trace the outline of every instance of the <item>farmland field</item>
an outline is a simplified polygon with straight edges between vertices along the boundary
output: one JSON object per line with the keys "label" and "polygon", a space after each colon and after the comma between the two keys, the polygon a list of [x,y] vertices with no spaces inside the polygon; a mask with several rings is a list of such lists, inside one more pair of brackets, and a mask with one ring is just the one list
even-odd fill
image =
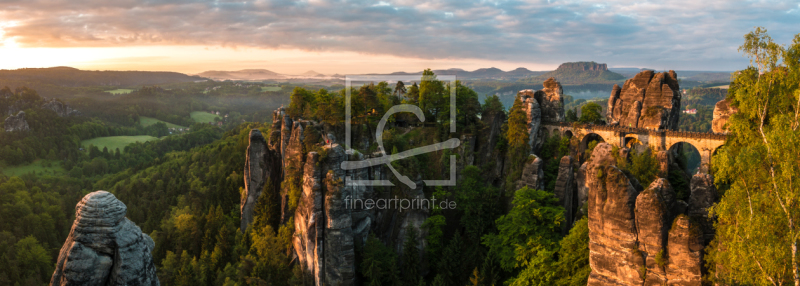
{"label": "farmland field", "polygon": [[132,89],[117,89],[115,90],[105,91],[114,95],[116,95],[127,94],[135,90]]}
{"label": "farmland field", "polygon": [[261,87],[262,92],[267,91],[280,91],[281,89],[281,87],[275,86],[268,86],[264,87]]}
{"label": "farmland field", "polygon": [[114,149],[119,148],[121,152],[124,151],[124,147],[132,143],[137,142],[144,142],[154,140],[158,140],[158,138],[152,136],[142,135],[137,136],[119,136],[99,137],[81,141],[82,145],[85,147],[92,145],[96,146],[101,150],[106,146],[110,152],[116,150]]}
{"label": "farmland field", "polygon": [[184,128],[186,127],[182,126],[163,121],[160,120],[155,118],[154,118],[142,116],[139,117],[141,126],[146,127],[154,124],[160,122],[164,122],[167,126],[169,128]]}
{"label": "farmland field", "polygon": [[[25,174],[30,173],[34,171],[38,174],[46,173],[49,174],[62,174],[66,172],[58,163],[58,161],[46,160],[39,159],[27,165],[2,168],[2,174],[9,176],[19,176]],[[46,168],[46,166],[49,162],[50,166]]]}
{"label": "farmland field", "polygon": [[192,111],[190,115],[192,119],[196,122],[201,123],[206,123],[215,121],[215,118],[220,117],[220,116],[215,115],[208,112],[200,111]]}

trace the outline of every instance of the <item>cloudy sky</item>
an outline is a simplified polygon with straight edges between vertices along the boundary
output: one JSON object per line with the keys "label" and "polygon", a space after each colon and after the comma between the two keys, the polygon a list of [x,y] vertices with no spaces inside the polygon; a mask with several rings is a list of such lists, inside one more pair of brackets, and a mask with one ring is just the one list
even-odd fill
{"label": "cloudy sky", "polygon": [[789,43],[800,30],[800,1],[725,1],[721,0],[607,1],[546,0],[542,1],[406,1],[306,1],[102,0],[0,0],[0,69],[65,65],[88,69],[139,70],[170,70],[191,73],[213,70],[263,68],[282,73],[297,74],[310,70],[329,74],[404,71],[417,71],[423,68],[463,68],[469,70],[492,66],[507,70],[524,67],[534,70],[550,70],[567,61],[597,61],[613,67],[643,67],[659,69],[729,71],[743,68],[748,62],[737,50],[745,34],[757,26],[764,26],[778,43]]}

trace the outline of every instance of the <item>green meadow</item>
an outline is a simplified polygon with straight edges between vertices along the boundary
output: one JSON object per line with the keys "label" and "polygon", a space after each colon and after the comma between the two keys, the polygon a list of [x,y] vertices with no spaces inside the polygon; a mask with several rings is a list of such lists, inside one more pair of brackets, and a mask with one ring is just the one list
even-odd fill
{"label": "green meadow", "polygon": [[38,175],[43,173],[60,175],[65,173],[65,170],[62,168],[57,160],[47,160],[39,159],[27,165],[1,168],[3,174],[10,177],[13,176],[20,176],[26,174],[31,173],[35,171]]}
{"label": "green meadow", "polygon": [[116,150],[114,149],[119,148],[121,152],[124,151],[124,147],[132,143],[137,142],[144,142],[154,140],[158,140],[158,138],[156,137],[145,135],[141,135],[137,136],[115,136],[101,137],[89,139],[81,141],[82,145],[85,147],[92,145],[96,146],[101,150],[106,146],[110,152]]}
{"label": "green meadow", "polygon": [[269,91],[280,91],[281,89],[281,87],[277,86],[267,86],[265,87],[261,87],[262,92]]}
{"label": "green meadow", "polygon": [[222,116],[219,116],[215,115],[208,112],[200,111],[194,111],[190,113],[191,118],[196,122],[201,123],[206,123],[215,121],[215,118],[220,117]]}
{"label": "green meadow", "polygon": [[135,90],[132,89],[117,89],[115,90],[105,91],[114,95],[116,95],[127,94]]}
{"label": "green meadow", "polygon": [[159,122],[162,122],[166,124],[168,128],[186,128],[186,127],[174,124],[167,122],[154,118],[142,116],[139,117],[141,126],[146,127],[155,124]]}

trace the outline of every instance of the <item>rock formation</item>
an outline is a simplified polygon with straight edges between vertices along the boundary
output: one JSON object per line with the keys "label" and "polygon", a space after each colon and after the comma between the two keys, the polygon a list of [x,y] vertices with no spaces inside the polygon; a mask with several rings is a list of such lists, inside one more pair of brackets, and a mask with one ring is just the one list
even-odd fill
{"label": "rock formation", "polygon": [[680,207],[680,201],[676,201],[674,191],[665,178],[656,179],[643,192],[636,179],[627,175],[616,167],[611,145],[601,142],[595,148],[589,160],[581,166],[578,177],[578,185],[586,187],[588,194],[588,203],[590,264],[592,269],[589,279],[588,285],[700,285],[703,244],[702,237],[703,233],[698,225],[693,225]]}
{"label": "rock formation", "polygon": [[[383,165],[353,170],[343,170],[340,165],[345,161],[357,161],[367,159],[367,155],[358,153],[346,154],[343,146],[335,142],[335,128],[307,120],[289,118],[281,108],[273,113],[273,129],[268,144],[259,130],[252,130],[245,169],[246,190],[242,198],[242,229],[252,222],[252,206],[265,191],[271,191],[275,198],[281,201],[281,223],[293,222],[295,230],[292,242],[297,261],[303,270],[306,281],[319,285],[350,285],[356,283],[355,245],[364,243],[376,220],[381,216],[375,208],[367,208],[364,204],[365,199],[375,199],[377,194],[372,187],[353,182],[359,180],[383,179]],[[391,222],[384,225],[388,229],[380,233],[388,233],[387,244],[395,241],[401,227],[412,224],[422,233],[421,226],[427,216],[427,210],[420,212],[405,211],[401,218],[391,213],[381,215]],[[417,190],[409,190],[407,196],[423,196],[421,181]],[[382,156],[381,152],[369,156]],[[295,188],[299,190],[299,194],[294,193]]]}
{"label": "rock formation", "polygon": [[528,89],[520,91],[517,95],[522,103],[522,111],[526,114],[529,137],[528,144],[531,148],[531,153],[538,153],[537,145],[542,146],[538,144],[538,139],[539,130],[541,126],[542,116],[540,104],[535,97],[536,92]]}
{"label": "rock formation", "polygon": [[23,131],[29,131],[30,127],[25,119],[25,111],[19,111],[16,115],[12,115],[6,118],[4,122],[5,132]]}
{"label": "rock formation", "polygon": [[55,271],[49,285],[160,285],[151,253],[154,248],[154,242],[149,236],[143,233],[139,227],[125,217],[127,209],[125,205],[112,194],[104,191],[96,191],[85,196],[76,207],[76,217],[69,235],[60,252]]}
{"label": "rock formation", "polygon": [[667,283],[667,279],[665,269],[666,257],[667,235],[669,230],[671,218],[668,199],[674,199],[675,195],[671,187],[666,179],[661,178],[653,182],[646,190],[639,194],[636,200],[635,214],[636,224],[638,235],[639,249],[644,256],[646,269],[645,285],[663,285]]}
{"label": "rock formation", "polygon": [[253,216],[256,203],[264,190],[272,191],[276,192],[280,187],[282,173],[281,162],[276,153],[268,147],[266,142],[263,136],[259,130],[253,128],[249,135],[249,142],[244,170],[245,185],[241,200],[240,209],[241,215],[240,229],[243,233],[253,221]]}
{"label": "rock formation", "polygon": [[668,285],[701,285],[702,277],[703,255],[702,233],[697,225],[691,222],[688,216],[684,215],[679,215],[673,223],[668,235],[668,262],[666,272],[667,273]]}
{"label": "rock formation", "polygon": [[527,186],[528,187],[533,189],[544,190],[544,170],[543,172],[544,161],[540,158],[534,154],[530,154],[528,160],[524,164],[521,177],[517,182],[516,190]]}
{"label": "rock formation", "polygon": [[77,110],[72,109],[71,107],[58,100],[54,99],[52,99],[52,100],[42,105],[43,110],[44,109],[48,109],[53,111],[61,117],[64,117],[77,114]]}
{"label": "rock formation", "polygon": [[713,225],[713,218],[709,216],[708,210],[718,199],[718,195],[714,183],[713,176],[709,174],[699,173],[691,177],[690,186],[691,193],[688,203],[688,214],[692,220],[698,224],[703,234],[703,242],[705,246],[713,239],[715,232]]}
{"label": "rock formation", "polygon": [[668,129],[673,130],[677,128],[680,111],[680,105],[681,95],[676,73],[672,71],[660,73],[647,70],[639,73],[625,82],[622,88],[615,85],[609,98],[607,116],[607,122],[612,125],[653,129]]}
{"label": "rock formation", "polygon": [[738,112],[738,108],[730,104],[730,102],[727,98],[716,103],[713,113],[712,126],[712,131],[715,133],[727,133],[728,130],[726,125],[730,116],[735,113]]}
{"label": "rock formation", "polygon": [[637,232],[634,211],[637,196],[639,192],[622,171],[615,166],[615,161],[612,155],[612,145],[601,143],[595,147],[590,159],[586,164],[586,170],[585,179],[589,189],[588,196],[588,204],[590,264],[592,269],[587,285],[641,285],[644,281],[644,274],[641,270],[645,265],[644,257],[638,249]]}
{"label": "rock formation", "polygon": [[565,115],[563,99],[563,90],[561,84],[552,77],[543,82],[543,89],[539,91],[535,94],[536,99],[538,100],[542,110],[542,115],[541,117],[543,122],[561,122],[565,120]]}
{"label": "rock formation", "polygon": [[554,194],[559,200],[560,205],[564,207],[565,211],[565,222],[562,228],[562,235],[566,235],[572,227],[572,222],[575,220],[573,216],[575,211],[575,207],[573,203],[578,200],[575,196],[576,189],[575,185],[573,168],[574,158],[571,156],[565,156],[561,158],[559,165],[558,174],[555,184],[555,189]]}
{"label": "rock formation", "polygon": [[481,120],[484,128],[479,131],[480,136],[477,136],[476,149],[477,147],[476,162],[476,166],[481,166],[488,165],[490,171],[484,174],[484,178],[495,186],[499,185],[503,170],[503,157],[496,147],[502,135],[503,136],[501,128],[506,119],[506,114],[503,112],[492,112],[482,115]]}
{"label": "rock formation", "polygon": [[556,69],[559,70],[566,69],[566,70],[589,71],[608,71],[607,64],[603,63],[604,64],[599,64],[595,62],[569,62],[567,63],[563,63]]}

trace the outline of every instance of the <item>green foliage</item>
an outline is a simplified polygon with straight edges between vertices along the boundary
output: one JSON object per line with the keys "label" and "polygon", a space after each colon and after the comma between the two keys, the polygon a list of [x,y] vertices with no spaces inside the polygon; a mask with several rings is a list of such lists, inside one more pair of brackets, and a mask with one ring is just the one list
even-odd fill
{"label": "green foliage", "polygon": [[800,98],[800,34],[796,35],[790,45],[784,46],[774,43],[764,28],[757,28],[745,36],[745,42],[740,48],[750,59],[753,66],[735,73],[727,97],[740,110],[730,118],[728,125],[731,132],[726,143],[711,160],[716,185],[723,188],[724,193],[719,203],[712,207],[710,214],[717,218],[715,242],[707,257],[708,265],[722,265],[712,277],[722,284],[757,285],[800,284],[800,269],[794,249],[798,247],[800,212],[797,174],[800,169],[800,158],[797,151],[800,144],[799,120],[797,103]]}
{"label": "green foliage", "polygon": [[[463,285],[466,283],[469,273],[468,263],[464,259],[464,245],[461,234],[457,231],[442,252],[442,256],[439,260],[437,267],[437,276],[441,275],[441,279],[437,278],[434,279],[433,285]],[[437,282],[437,280],[441,280],[441,282]]]}
{"label": "green foliage", "polygon": [[666,252],[662,249],[656,254],[655,259],[656,263],[661,267],[664,268],[667,262]]}
{"label": "green foliage", "polygon": [[417,283],[421,277],[419,272],[420,262],[419,256],[420,250],[418,246],[418,235],[415,227],[409,224],[406,228],[405,240],[404,240],[402,256],[402,274],[401,278],[404,285],[412,285]]}
{"label": "green foliage", "polygon": [[509,117],[505,127],[505,138],[508,146],[507,157],[511,160],[510,167],[510,171],[506,178],[506,186],[512,188],[516,180],[519,179],[522,173],[522,167],[530,152],[530,148],[528,144],[529,134],[526,114],[524,113],[522,103],[519,97],[517,97],[509,113]]}
{"label": "green foliage", "polygon": [[649,186],[654,180],[658,178],[659,167],[659,163],[658,159],[651,149],[648,148],[641,152],[631,151],[630,156],[630,162],[624,159],[619,157],[619,153],[617,148],[613,148],[612,152],[617,162],[617,167],[635,177],[642,186]]}
{"label": "green foliage", "polygon": [[579,118],[577,116],[577,114],[576,109],[568,109],[566,112],[566,122],[575,122],[579,121]]}
{"label": "green foliage", "polygon": [[397,271],[396,259],[396,255],[392,249],[384,245],[381,241],[377,239],[373,233],[370,233],[363,250],[363,259],[361,263],[361,272],[365,279],[365,285],[375,286],[384,285],[395,285],[399,279]]}
{"label": "green foliage", "polygon": [[551,192],[555,192],[555,183],[557,179],[560,162],[563,156],[569,155],[569,138],[565,136],[555,135],[556,136],[551,136],[546,139],[540,152],[541,158],[545,161],[544,168],[545,190]]}
{"label": "green foliage", "polygon": [[556,250],[560,236],[561,224],[564,219],[563,208],[558,205],[557,200],[551,193],[545,191],[530,189],[525,187],[516,191],[513,203],[515,207],[507,214],[498,218],[496,222],[499,233],[486,235],[483,238],[483,244],[489,247],[489,251],[498,257],[502,268],[507,271],[511,271],[528,267],[535,258],[541,253]]}
{"label": "green foliage", "polygon": [[600,105],[594,102],[589,102],[581,107],[581,115],[578,121],[582,123],[597,124],[602,124],[603,120],[602,115],[601,117],[602,108]]}
{"label": "green foliage", "polygon": [[554,267],[556,272],[554,285],[565,286],[581,286],[586,285],[591,269],[589,263],[589,238],[588,219],[585,217],[575,222],[568,235],[560,242],[560,247],[558,253],[559,258]]}

